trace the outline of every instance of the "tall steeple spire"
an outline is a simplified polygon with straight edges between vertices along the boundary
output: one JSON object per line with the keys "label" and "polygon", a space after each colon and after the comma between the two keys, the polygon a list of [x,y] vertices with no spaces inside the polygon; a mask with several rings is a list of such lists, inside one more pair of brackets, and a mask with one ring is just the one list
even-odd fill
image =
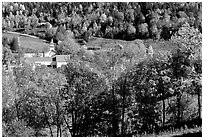
{"label": "tall steeple spire", "polygon": [[20,46],[20,37],[17,37],[18,46]]}
{"label": "tall steeple spire", "polygon": [[54,48],[54,43],[52,38],[51,40],[50,47],[50,51],[52,50],[56,50]]}

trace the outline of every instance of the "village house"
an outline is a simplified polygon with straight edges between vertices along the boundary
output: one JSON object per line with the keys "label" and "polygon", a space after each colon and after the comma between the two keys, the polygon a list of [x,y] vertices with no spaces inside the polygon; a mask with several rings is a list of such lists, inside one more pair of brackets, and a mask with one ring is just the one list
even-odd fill
{"label": "village house", "polygon": [[69,55],[56,55],[55,47],[53,41],[54,40],[51,40],[50,47],[49,46],[49,51],[45,52],[37,53],[37,56],[36,53],[25,53],[23,58],[22,58],[24,62],[30,65],[35,69],[36,66],[44,65],[48,67],[58,68],[62,66],[62,65],[66,65],[67,61],[71,58],[70,57]]}
{"label": "village house", "polygon": [[33,53],[26,53],[25,52],[24,57],[44,57],[44,53],[37,53],[39,54]]}
{"label": "village house", "polygon": [[62,66],[62,65],[66,65],[68,61],[69,59],[70,61],[70,55],[55,55],[52,59],[52,67],[54,68],[58,68]]}
{"label": "village house", "polygon": [[70,56],[68,55],[56,55],[52,57],[24,57],[24,62],[32,66],[32,67],[34,70],[36,66],[44,65],[48,67],[58,68],[62,66],[62,65],[66,65],[68,61],[69,59],[70,61]]}
{"label": "village house", "polygon": [[25,57],[24,60],[24,62],[32,66],[33,68],[34,70],[36,66],[45,65],[48,67],[51,67],[52,59],[51,57]]}

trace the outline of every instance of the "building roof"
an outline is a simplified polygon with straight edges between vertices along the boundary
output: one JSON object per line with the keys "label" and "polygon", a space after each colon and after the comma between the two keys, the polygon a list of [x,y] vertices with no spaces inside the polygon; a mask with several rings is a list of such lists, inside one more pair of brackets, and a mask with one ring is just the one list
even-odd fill
{"label": "building roof", "polygon": [[70,59],[70,56],[68,55],[55,55],[56,59],[56,61],[61,62],[65,62]]}
{"label": "building roof", "polygon": [[26,63],[30,64],[38,62],[52,62],[52,58],[50,57],[25,57],[24,59]]}
{"label": "building roof", "polygon": [[56,51],[54,50],[50,50],[45,52],[44,53],[44,54],[48,53],[52,53],[51,52],[56,54]]}
{"label": "building roof", "polygon": [[[54,45],[53,38],[50,43],[49,49],[44,49],[44,51],[42,52],[46,53],[52,51],[52,52],[56,52],[57,51],[53,50],[54,47],[55,49],[55,43]],[[52,48],[53,49],[51,49],[51,48]]]}

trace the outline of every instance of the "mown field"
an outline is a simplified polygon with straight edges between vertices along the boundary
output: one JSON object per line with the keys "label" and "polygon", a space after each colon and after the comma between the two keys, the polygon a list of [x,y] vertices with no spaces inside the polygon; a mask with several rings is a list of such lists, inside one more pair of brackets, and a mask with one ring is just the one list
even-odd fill
{"label": "mown field", "polygon": [[50,45],[50,44],[41,39],[38,38],[34,36],[32,37],[22,35],[18,33],[14,33],[4,32],[6,33],[2,33],[2,36],[6,37],[10,39],[12,39],[14,37],[20,37],[19,40],[20,38],[20,43],[21,47],[26,48],[30,48],[35,50],[39,50],[37,51],[41,52],[48,49]]}
{"label": "mown field", "polygon": [[[124,46],[127,46],[134,45],[133,41],[134,42],[138,40],[130,41],[119,40],[113,39],[115,40],[111,39],[97,38],[95,37],[91,39],[87,44],[87,46],[97,47],[101,47],[106,49],[107,48],[111,48],[118,44],[120,44]],[[169,52],[176,49],[177,47],[178,46],[174,43],[170,41],[157,41],[159,42],[154,41],[151,39],[149,40],[145,40],[143,41],[145,46],[149,45],[148,44],[152,45],[153,48],[155,52],[156,53],[161,52],[159,53],[164,53]]]}
{"label": "mown field", "polygon": [[[46,50],[48,49],[50,44],[45,41],[34,36],[32,37],[22,35],[19,33],[12,33],[6,32],[1,34],[3,35],[1,36],[9,37],[7,38],[11,39],[14,37],[20,37],[20,41],[21,47],[26,48],[31,48],[35,50],[41,51]],[[128,46],[135,45],[135,43],[133,43],[141,40],[130,41],[118,40],[114,39],[109,39],[93,37],[86,45],[92,47],[100,47],[103,49],[113,48],[118,44],[120,44],[126,47]],[[152,40],[145,40],[143,41],[146,47],[149,44],[151,44],[153,48],[155,53],[164,53],[169,52],[173,50],[177,47],[173,42],[169,41],[161,41],[157,42]]]}

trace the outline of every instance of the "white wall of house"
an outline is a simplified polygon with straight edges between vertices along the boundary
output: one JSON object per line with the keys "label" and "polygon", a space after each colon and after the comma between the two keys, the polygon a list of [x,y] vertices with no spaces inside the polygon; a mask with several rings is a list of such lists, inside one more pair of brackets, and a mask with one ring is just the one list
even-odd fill
{"label": "white wall of house", "polygon": [[34,57],[35,55],[35,53],[26,53],[25,52],[24,57]]}
{"label": "white wall of house", "polygon": [[66,62],[57,62],[57,68],[63,66],[61,65],[66,65],[68,63]]}
{"label": "white wall of house", "polygon": [[47,65],[51,65],[52,62],[50,60],[50,62],[38,61],[40,62],[35,62],[35,64]]}
{"label": "white wall of house", "polygon": [[[36,55],[36,53],[26,53],[25,52],[24,57],[35,57]],[[43,57],[43,53],[39,53],[39,55],[38,53],[39,57]]]}
{"label": "white wall of house", "polygon": [[55,55],[55,52],[49,51],[43,55],[46,57],[51,57]]}

